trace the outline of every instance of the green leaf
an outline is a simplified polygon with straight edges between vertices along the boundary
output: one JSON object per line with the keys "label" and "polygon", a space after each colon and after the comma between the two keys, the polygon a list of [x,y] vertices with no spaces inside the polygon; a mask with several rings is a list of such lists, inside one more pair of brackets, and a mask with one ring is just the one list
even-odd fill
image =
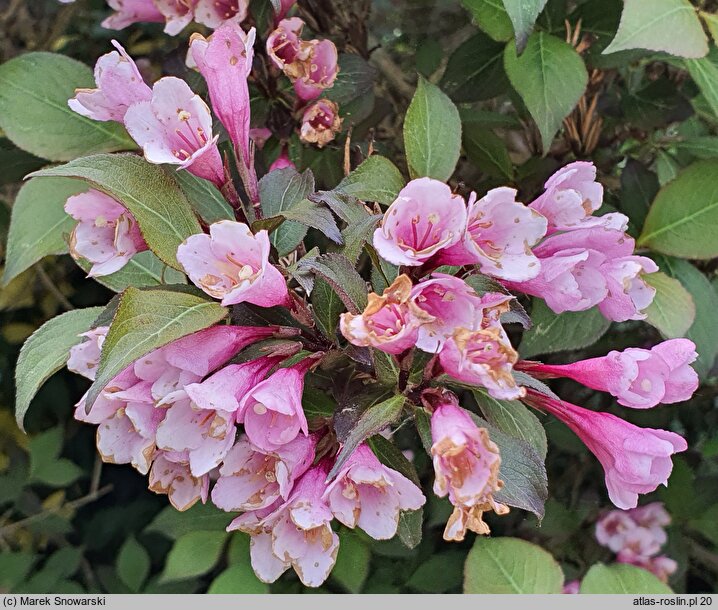
{"label": "green leaf", "polygon": [[412,511],[404,511],[400,514],[397,534],[403,545],[409,549],[414,549],[420,544],[423,536],[423,508]]}
{"label": "green leaf", "polygon": [[329,209],[316,202],[309,199],[303,199],[295,204],[290,208],[284,210],[281,214],[260,220],[253,223],[252,228],[261,223],[269,223],[270,227],[264,227],[273,235],[280,230],[286,221],[297,223],[306,227],[315,228],[337,244],[343,244],[343,239],[335,220]]}
{"label": "green leaf", "polygon": [[508,90],[509,84],[503,66],[503,53],[504,45],[496,42],[482,32],[478,32],[459,46],[450,57],[440,83],[442,89],[457,103],[475,102],[490,99],[504,93]]}
{"label": "green leaf", "polygon": [[608,329],[611,323],[600,312],[597,308],[579,312],[565,312],[561,314],[557,314],[550,310],[543,300],[534,299],[531,316],[533,327],[524,334],[519,350],[523,358],[529,358],[537,355],[584,348],[596,342]]}
{"label": "green leaf", "polygon": [[12,207],[12,214],[7,247],[3,284],[6,285],[14,278],[47,255],[67,253],[68,249],[66,237],[73,229],[75,222],[64,210],[64,205],[68,197],[86,191],[87,187],[73,180],[58,178],[45,180],[33,179],[22,186]]}
{"label": "green leaf", "polygon": [[103,152],[134,149],[136,145],[119,123],[94,121],[71,110],[67,101],[74,96],[76,88],[95,87],[91,69],[76,60],[62,55],[40,52],[24,54],[0,65],[0,127],[8,138],[21,148],[37,156],[54,161],[66,161],[85,155]]}
{"label": "green leaf", "polygon": [[463,552],[450,551],[434,555],[420,565],[407,582],[408,587],[421,593],[442,593],[453,592],[461,589],[463,568],[465,556]]}
{"label": "green leaf", "polygon": [[218,509],[213,505],[197,503],[186,511],[181,512],[168,505],[158,513],[150,524],[143,530],[148,533],[157,533],[171,540],[175,540],[196,530],[219,532],[223,532],[227,524],[227,513]]}
{"label": "green leaf", "polygon": [[700,11],[700,15],[702,19],[708,28],[709,31],[714,42],[718,44],[718,15],[709,13],[704,11]]}
{"label": "green leaf", "polygon": [[315,321],[317,326],[324,336],[333,342],[336,342],[336,334],[339,321],[340,315],[346,309],[342,301],[337,294],[328,283],[319,278],[315,283],[311,296],[312,310]]}
{"label": "green leaf", "polygon": [[89,411],[99,394],[110,381],[130,364],[153,350],[180,338],[214,325],[227,316],[227,310],[217,303],[191,293],[160,289],[142,291],[130,286],[121,296],[119,306],[104,342],[96,378],[87,393],[86,404]]}
{"label": "green leaf", "polygon": [[0,588],[9,592],[25,581],[35,563],[39,557],[27,552],[16,552],[4,551],[0,553]]}
{"label": "green leaf", "polygon": [[428,455],[431,455],[431,449],[433,442],[431,434],[430,419],[429,413],[422,407],[417,407],[414,411],[414,417],[417,430],[424,449]]}
{"label": "green leaf", "polygon": [[371,355],[377,381],[382,385],[389,387],[394,387],[398,384],[400,373],[400,367],[394,355],[376,349],[371,348]]}
{"label": "green leaf", "polygon": [[82,179],[118,201],[133,214],[148,245],[161,260],[172,267],[182,270],[176,258],[177,247],[189,236],[201,232],[201,228],[187,199],[174,178],[168,175],[161,166],[151,164],[138,156],[130,154],[103,154],[81,158],[61,166],[45,169],[35,173],[31,176],[62,177]]}
{"label": "green leaf", "polygon": [[246,563],[231,565],[217,576],[210,585],[207,593],[212,594],[266,594],[270,592],[268,585],[260,581],[255,575],[247,558]]}
{"label": "green leaf", "polygon": [[591,567],[581,582],[580,594],[669,594],[673,591],[655,576],[647,571],[631,565],[618,563],[609,566],[599,563]]}
{"label": "green leaf", "polygon": [[59,457],[62,449],[63,437],[63,429],[56,427],[33,437],[29,442],[30,458],[30,481],[42,483],[51,487],[59,488],[68,486],[82,476],[83,472],[78,466],[69,460]]}
{"label": "green leaf", "polygon": [[102,306],[83,309],[73,310],[60,315],[48,321],[31,335],[20,350],[15,373],[16,393],[15,415],[19,427],[24,430],[23,420],[32,399],[47,379],[65,365],[69,356],[70,348],[80,342],[80,334],[87,331],[102,312]]}
{"label": "green leaf", "polygon": [[397,419],[401,413],[406,399],[400,395],[396,395],[375,405],[364,411],[345,439],[343,445],[327,478],[332,479],[341,469],[355,449],[367,438],[377,433]]}
{"label": "green leaf", "polygon": [[689,138],[675,144],[676,149],[680,152],[685,152],[699,159],[713,159],[718,157],[718,137],[714,136],[699,136]]}
{"label": "green leaf", "polygon": [[116,560],[116,570],[120,579],[131,591],[136,593],[140,591],[149,574],[151,563],[149,554],[145,548],[138,542],[134,536],[129,536],[121,547]]}
{"label": "green leaf", "polygon": [[462,0],[462,4],[470,11],[477,25],[493,39],[501,42],[505,42],[511,39],[514,33],[512,23],[501,0]]}
{"label": "green leaf", "polygon": [[718,256],[718,242],[715,238],[718,228],[718,160],[707,160],[697,162],[680,172],[677,177],[661,189],[649,211],[638,244],[666,254],[685,258],[700,259],[708,259]]}
{"label": "green leaf", "polygon": [[176,167],[166,167],[165,171],[176,180],[196,213],[205,223],[210,224],[223,220],[235,220],[234,212],[216,186],[209,181],[198,177],[187,171],[177,171]]}
{"label": "green leaf", "polygon": [[651,305],[644,311],[647,315],[646,321],[658,329],[665,338],[670,339],[684,336],[695,320],[696,310],[695,304],[691,295],[677,279],[672,278],[661,272],[657,272],[645,275],[645,282],[657,290]]}
{"label": "green leaf", "polygon": [[367,293],[366,284],[349,260],[341,254],[332,253],[311,258],[306,257],[301,260],[297,266],[298,270],[311,272],[325,280],[339,296],[349,312],[356,314],[365,309],[367,302]]}
{"label": "green leaf", "polygon": [[463,135],[462,139],[466,155],[479,170],[494,178],[500,179],[513,180],[514,170],[506,145],[502,139],[495,135],[492,131],[477,124],[468,123],[463,126]]}
{"label": "green leaf", "polygon": [[560,39],[543,32],[538,32],[529,37],[525,51],[518,57],[515,44],[508,44],[505,51],[504,60],[505,69],[511,83],[520,96],[534,120],[540,132],[544,151],[548,151],[549,147],[563,120],[573,109],[583,94],[588,81],[588,75],[582,59],[572,46]]}
{"label": "green leaf", "polygon": [[512,23],[515,34],[515,39],[516,47],[519,53],[523,52],[530,34],[532,33],[536,20],[546,4],[548,0],[502,0],[505,9]]}
{"label": "green leaf", "polygon": [[697,59],[688,59],[684,60],[684,64],[691,77],[695,82],[713,113],[714,117],[718,117],[718,51],[712,50],[708,57]]}
{"label": "green leaf", "polygon": [[161,579],[164,583],[200,576],[211,570],[219,560],[227,535],[225,531],[192,531],[181,536],[176,540],[168,555]]}
{"label": "green leaf", "polygon": [[550,594],[561,593],[564,579],[561,568],[552,556],[541,548],[518,538],[504,537],[499,538],[477,537],[472,548],[467,557],[464,570],[464,592],[472,594]]}
{"label": "green leaf", "polygon": [[628,215],[633,225],[640,230],[643,226],[650,205],[660,188],[657,176],[638,161],[629,158],[621,175],[621,210]]}
{"label": "green leaf", "polygon": [[371,557],[370,547],[355,533],[350,530],[343,528],[339,534],[340,544],[336,562],[331,574],[333,580],[337,582],[341,587],[350,593],[360,593],[369,573]]}
{"label": "green leaf", "polygon": [[[374,201],[388,205],[394,201],[405,184],[404,178],[398,168],[388,159],[379,155],[373,155],[365,159],[362,163],[340,182],[340,183],[333,191],[365,201]],[[341,215],[338,210],[333,210],[345,220],[350,221],[353,217]]]}
{"label": "green leaf", "polygon": [[481,391],[474,391],[473,394],[480,409],[490,424],[504,433],[510,436],[524,441],[534,448],[542,459],[546,459],[547,447],[547,440],[543,426],[535,415],[519,401],[510,401],[498,400]]}
{"label": "green leaf", "polygon": [[[267,173],[259,182],[259,191],[263,215],[268,218],[280,215],[305,199],[314,192],[314,178],[311,171],[306,171],[300,175],[294,168],[286,168]],[[293,251],[305,237],[307,230],[306,226],[293,221],[289,221],[284,223],[270,235],[270,241],[276,248],[279,255],[283,256]]]}
{"label": "green leaf", "polygon": [[373,88],[376,73],[374,68],[368,64],[364,58],[357,54],[341,53],[338,58],[339,72],[332,87],[326,91],[326,98],[335,101],[340,107],[371,93]]}
{"label": "green leaf", "polygon": [[688,0],[653,0],[648,3],[641,0],[624,0],[624,7],[617,33],[608,47],[602,53],[607,54],[629,49],[645,49],[664,52],[685,58],[700,58],[708,53],[708,42],[695,9]]}
{"label": "green leaf", "polygon": [[344,246],[338,250],[353,263],[357,262],[365,245],[372,241],[373,234],[378,223],[382,220],[383,216],[378,215],[365,216],[359,221],[350,223],[342,232],[342,236],[344,241]]}
{"label": "green leaf", "polygon": [[415,485],[420,486],[418,475],[414,466],[397,447],[394,443],[382,436],[377,434],[367,440],[368,445],[381,463],[395,470],[413,482]]}
{"label": "green leaf", "polygon": [[406,114],[404,125],[404,141],[409,172],[412,178],[428,177],[443,181],[448,180],[453,173],[460,155],[461,141],[461,124],[458,111],[451,100],[438,88],[420,76],[417,89]]}
{"label": "green leaf", "polygon": [[[92,278],[109,289],[119,293],[131,286],[138,288],[160,286],[164,284],[186,284],[187,280],[184,274],[166,265],[151,251],[149,250],[135,254],[123,268],[107,276],[99,276]],[[83,270],[89,271],[91,264],[83,259],[79,259],[78,263]]]}

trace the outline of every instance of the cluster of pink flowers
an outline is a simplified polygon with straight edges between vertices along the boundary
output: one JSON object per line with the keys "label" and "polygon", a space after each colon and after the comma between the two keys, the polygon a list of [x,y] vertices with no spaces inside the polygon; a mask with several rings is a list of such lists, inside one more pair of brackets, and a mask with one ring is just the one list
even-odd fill
{"label": "cluster of pink flowers", "polygon": [[670,516],[661,503],[656,502],[629,510],[613,510],[602,516],[597,523],[595,532],[597,541],[615,553],[617,562],[638,566],[651,572],[664,582],[677,570],[677,563],[666,555],[657,555],[667,540],[665,529],[671,522]]}

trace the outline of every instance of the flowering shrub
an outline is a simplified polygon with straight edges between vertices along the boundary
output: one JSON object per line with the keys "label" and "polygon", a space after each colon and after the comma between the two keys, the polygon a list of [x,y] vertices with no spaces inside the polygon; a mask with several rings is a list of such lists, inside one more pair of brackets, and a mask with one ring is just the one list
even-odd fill
{"label": "flowering shrub", "polygon": [[[573,560],[566,591],[609,592],[616,578],[637,592],[663,592],[679,564],[660,553],[671,518],[659,503],[641,500],[668,483],[691,439],[678,414],[712,370],[718,339],[707,325],[716,296],[702,273],[683,259],[710,259],[718,252],[705,227],[715,228],[715,161],[697,162],[678,174],[657,168],[664,186],[656,196],[655,175],[636,161],[642,144],[625,138],[620,153],[610,160],[594,153],[603,120],[595,109],[603,88],[599,34],[580,37],[587,2],[567,13],[568,43],[557,36],[550,17],[535,23],[546,2],[503,2],[508,37],[493,28],[489,3],[465,1],[479,28],[450,57],[441,78],[421,76],[403,113],[403,147],[391,140],[372,86],[378,73],[367,61],[369,39],[342,41],[341,31],[358,31],[355,13],[340,3],[328,25],[316,2],[165,0],[110,1],[103,27],[118,30],[156,22],[181,45],[182,66],[167,71],[140,60],[142,46],[110,40],[90,76],[85,68],[63,55],[30,52],[0,65],[0,125],[14,145],[39,158],[12,207],[4,281],[14,280],[44,256],[67,251],[88,276],[117,295],[100,305],[73,309],[49,320],[27,339],[17,361],[16,419],[20,427],[41,383],[64,366],[92,383],[74,407],[74,420],[92,428],[100,461],[134,468],[167,504],[170,524],[182,511],[212,519],[211,534],[189,518],[185,556],[212,544],[214,559],[205,570],[173,548],[162,579],[167,582],[211,571],[229,532],[247,545],[231,554],[221,591],[250,557],[252,586],[293,581],[289,569],[305,587],[322,587],[336,566],[344,589],[362,590],[370,561],[351,572],[374,549],[394,557],[413,552],[432,527],[436,557],[465,558],[449,547],[476,540],[465,562],[465,592],[561,592],[566,577],[558,563],[511,525],[529,517],[552,520],[550,498],[579,493],[578,483],[554,492],[545,461],[577,438],[594,457],[582,456],[580,469],[602,469],[604,484],[589,493],[591,503],[618,507],[599,519],[595,539],[616,555],[617,568]],[[667,42],[630,42],[635,9],[627,3],[611,48],[661,50],[682,58],[701,93],[700,112],[716,112],[715,91],[703,81],[707,48],[674,48]],[[488,552],[526,580],[503,583],[483,576]],[[410,87],[389,57],[379,55],[379,65],[400,97]],[[504,61],[481,64],[494,77],[474,83],[468,63],[489,50]],[[492,128],[523,133],[522,150],[512,155]],[[607,197],[615,186],[614,165],[638,202]],[[483,100],[492,85],[501,102],[483,107],[464,104]],[[146,579],[126,574],[120,578],[132,590],[142,589]],[[20,92],[35,86],[37,100],[26,106]],[[147,554],[135,540],[125,553]],[[651,409],[677,404],[659,418]]]}

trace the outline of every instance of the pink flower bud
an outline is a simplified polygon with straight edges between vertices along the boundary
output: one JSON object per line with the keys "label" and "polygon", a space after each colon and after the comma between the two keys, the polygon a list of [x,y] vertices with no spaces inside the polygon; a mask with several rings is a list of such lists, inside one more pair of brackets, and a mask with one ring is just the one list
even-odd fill
{"label": "pink flower bud", "polygon": [[339,71],[337,49],[333,42],[326,40],[314,40],[303,44],[300,56],[308,52],[308,57],[302,60],[299,68],[301,72],[294,81],[294,90],[301,101],[310,101],[319,97],[323,91],[333,86],[334,82]]}
{"label": "pink flower bud", "polygon": [[171,455],[166,452],[160,452],[155,459],[149,473],[149,489],[158,494],[166,494],[173,507],[180,511],[189,510],[199,499],[205,504],[209,491],[209,474],[198,478],[192,475],[187,464],[169,459]]}
{"label": "pink flower bud", "polygon": [[442,182],[427,177],[409,181],[385,213],[380,226],[374,233],[373,244],[380,256],[394,265],[419,266],[442,250],[450,247],[462,239],[466,227],[467,211],[464,199],[460,196],[452,193],[450,188]]}
{"label": "pink flower bud", "polygon": [[107,4],[116,12],[102,22],[104,28],[115,30],[121,30],[135,23],[142,22],[161,22],[165,21],[165,17],[158,9],[153,0],[107,0]]}
{"label": "pink flower bud", "polygon": [[580,586],[581,584],[580,580],[573,580],[564,584],[562,592],[564,594],[579,594],[580,590]]}
{"label": "pink flower bud", "polygon": [[435,476],[434,493],[441,498],[447,496],[455,508],[447,523],[443,538],[448,541],[462,541],[467,529],[480,534],[490,534],[489,528],[483,520],[483,513],[492,510],[500,516],[509,512],[508,507],[495,501],[492,495],[501,489],[503,484],[499,479],[500,457],[498,447],[490,440],[487,429],[478,427],[467,413],[456,405],[449,402],[437,407],[431,418],[432,453]]}
{"label": "pink flower bud", "polygon": [[249,0],[197,0],[194,16],[195,21],[208,27],[214,29],[218,28],[228,22],[238,23],[244,20],[247,16]]}
{"label": "pink flower bud", "polygon": [[94,277],[109,275],[124,267],[135,254],[148,249],[132,214],[112,198],[99,191],[92,189],[86,192],[68,198],[64,207],[66,212],[75,219],[79,221],[70,236],[69,249],[72,256],[77,259],[82,258],[92,263],[88,276]]}
{"label": "pink flower bud", "polygon": [[254,235],[246,224],[230,221],[221,221],[210,225],[210,235],[200,234],[190,236],[178,249],[177,258],[195,285],[214,298],[221,299],[223,306],[247,302],[263,307],[288,304],[288,294],[286,282],[280,271],[268,262],[270,243],[267,231],[263,230]]}
{"label": "pink flower bud", "polygon": [[296,170],[296,167],[289,157],[288,152],[285,146],[277,159],[270,165],[269,170],[270,172],[278,169],[291,168]]}
{"label": "pink flower bud", "polygon": [[250,139],[254,142],[255,147],[261,151],[268,140],[272,137],[272,133],[270,129],[266,127],[261,127],[259,128],[251,128],[249,131],[249,135]]}
{"label": "pink flower bud", "polygon": [[335,102],[325,99],[321,99],[309,105],[304,112],[300,132],[300,138],[304,143],[316,144],[320,149],[334,139],[336,134],[341,128],[342,121],[339,115],[339,108]]}
{"label": "pink flower bud", "polygon": [[87,340],[85,340],[70,349],[70,354],[67,364],[67,369],[94,381],[99,364],[101,349],[109,327],[107,326],[99,326],[79,335]]}
{"label": "pink flower bud", "polygon": [[322,497],[326,501],[335,517],[346,526],[353,529],[358,526],[374,539],[383,540],[392,538],[396,533],[401,511],[418,510],[425,502],[425,498],[419,488],[407,478],[396,471],[381,464],[369,447],[362,443],[352,454],[346,463],[326,489]]}
{"label": "pink flower bud", "polygon": [[74,97],[68,101],[69,107],[77,113],[97,121],[113,121],[122,122],[128,107],[137,102],[150,100],[152,96],[152,90],[144,81],[135,63],[125,50],[117,41],[113,40],[112,44],[117,49],[100,57],[96,63],[94,71],[94,75],[97,88],[93,89],[77,89]]}

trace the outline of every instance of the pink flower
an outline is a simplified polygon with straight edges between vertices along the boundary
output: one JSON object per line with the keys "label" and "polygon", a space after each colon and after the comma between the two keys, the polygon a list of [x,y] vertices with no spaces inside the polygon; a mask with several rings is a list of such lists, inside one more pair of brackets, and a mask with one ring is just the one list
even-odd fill
{"label": "pink flower", "polygon": [[215,29],[230,21],[236,23],[243,21],[247,16],[249,0],[197,0],[194,16],[196,22],[205,25],[210,28]]}
{"label": "pink flower", "polygon": [[612,510],[604,515],[597,521],[595,531],[595,537],[599,544],[610,549],[615,553],[619,552],[625,545],[625,540],[627,533],[637,528],[637,525],[630,515],[632,511],[620,510]]}
{"label": "pink flower", "polygon": [[[631,510],[630,513],[633,520],[639,525],[650,529],[656,532],[666,526],[670,525],[672,520],[670,515],[665,508],[662,502],[653,502],[648,504]],[[666,542],[665,537],[661,544]]]}
{"label": "pink flower", "polygon": [[523,397],[525,390],[516,383],[512,374],[513,366],[518,359],[518,355],[512,347],[502,328],[498,325],[476,330],[457,328],[452,337],[448,339],[439,355],[440,364],[448,375],[469,384],[485,387],[490,395],[498,399],[511,400]]}
{"label": "pink flower", "polygon": [[505,187],[490,190],[482,199],[477,201],[475,192],[471,194],[468,204],[468,219],[467,228],[462,240],[439,254],[437,263],[456,265],[479,264],[482,273],[512,281],[525,281],[537,276],[540,269],[539,261],[530,249],[545,235],[547,227],[546,218],[515,200],[517,190]]}
{"label": "pink flower", "polygon": [[174,36],[180,33],[193,20],[195,7],[197,4],[198,0],[153,0],[161,14],[164,16],[166,23],[164,30],[167,34]]}
{"label": "pink flower", "polygon": [[425,498],[419,488],[402,474],[381,464],[369,447],[362,443],[352,454],[346,463],[326,489],[322,497],[338,520],[349,528],[359,527],[375,540],[384,540],[392,538],[396,534],[401,511],[410,511],[419,509],[425,502]]}
{"label": "pink flower", "polygon": [[239,406],[240,422],[244,424],[244,429],[252,444],[264,452],[269,453],[292,441],[301,433],[308,437],[308,426],[302,405],[302,398],[304,386],[304,377],[309,368],[316,363],[316,359],[309,357],[289,368],[281,368],[269,377],[252,388],[244,395]]}
{"label": "pink flower", "polygon": [[652,492],[661,484],[666,485],[673,467],[671,455],[687,450],[687,443],[681,436],[664,430],[638,427],[608,413],[591,411],[566,402],[549,398],[529,389],[527,393],[532,406],[549,412],[562,421],[578,435],[603,466],[609,497],[618,508],[627,509],[637,506],[638,495]]}
{"label": "pink flower", "polygon": [[265,509],[279,500],[287,500],[296,479],[305,473],[314,461],[316,438],[312,436],[307,437],[300,435],[290,442],[271,452],[265,452],[254,446],[246,436],[242,436],[225,457],[219,471],[219,477],[212,491],[212,501],[219,508],[226,511],[244,511]]}
{"label": "pink flower", "polygon": [[318,587],[325,581],[335,563],[340,540],[330,526],[333,516],[330,509],[322,498],[326,488],[325,480],[328,472],[326,465],[320,465],[309,470],[298,480],[292,493],[286,502],[265,510],[265,513],[246,513],[233,521],[228,530],[240,529],[252,535],[250,550],[252,567],[260,580],[270,583],[276,581],[289,567],[293,568],[305,586]]}
{"label": "pink flower", "polygon": [[296,78],[303,72],[303,63],[310,56],[311,48],[307,43],[303,43],[300,38],[304,23],[302,19],[295,17],[294,18],[281,20],[274,31],[268,36],[266,44],[267,53],[272,62],[290,78]]}
{"label": "pink flower", "polygon": [[305,110],[303,114],[300,132],[300,138],[304,143],[316,144],[320,149],[334,139],[336,134],[341,128],[342,121],[339,115],[339,109],[337,104],[331,100],[321,99],[309,105]]}
{"label": "pink flower", "polygon": [[443,538],[448,541],[462,541],[468,529],[479,534],[487,534],[491,531],[482,518],[484,512],[493,510],[499,515],[507,514],[509,508],[495,501],[492,495],[502,489],[503,483],[498,479],[501,460],[498,448],[489,438],[488,431],[477,426],[466,412],[458,407],[455,399],[436,407],[431,419],[432,455],[435,475],[434,492],[439,497],[448,497],[455,508],[447,523]]}
{"label": "pink flower", "polygon": [[159,494],[166,494],[173,507],[180,511],[189,510],[199,499],[205,504],[209,491],[209,475],[205,475],[198,478],[192,475],[187,464],[169,459],[172,455],[162,451],[155,459],[149,473],[149,489]]}
{"label": "pink flower", "polygon": [[116,12],[102,22],[102,26],[108,29],[117,30],[123,29],[135,23],[142,22],[162,22],[165,20],[164,16],[157,8],[153,0],[107,0],[107,4]]}
{"label": "pink flower", "polygon": [[434,273],[430,278],[419,283],[412,289],[411,300],[425,315],[425,319],[419,328],[416,347],[430,353],[438,353],[457,328],[478,329],[482,327],[485,311],[501,307],[513,297],[495,293],[489,293],[481,297],[461,278],[441,273]]}
{"label": "pink flower", "polygon": [[66,212],[75,219],[79,221],[70,236],[69,245],[70,252],[74,258],[83,258],[93,264],[88,274],[92,277],[109,275],[124,267],[135,254],[148,249],[132,214],[111,197],[93,189],[68,198],[64,207]]}
{"label": "pink flower", "polygon": [[270,172],[278,169],[291,168],[296,169],[296,167],[289,157],[287,148],[286,146],[282,148],[281,153],[277,159],[270,165],[269,170]]}
{"label": "pink flower", "polygon": [[569,164],[555,172],[548,180],[545,185],[545,192],[528,206],[540,213],[548,219],[550,232],[557,230],[568,230],[582,227],[597,226],[605,222],[604,217],[593,217],[592,214],[600,208],[603,198],[603,188],[601,184],[595,181],[596,175],[596,169],[593,163],[578,161]]}
{"label": "pink flower", "polygon": [[343,313],[340,319],[340,330],[350,343],[359,346],[370,346],[390,354],[398,354],[414,346],[419,335],[419,327],[422,322],[434,319],[423,312],[411,300],[412,283],[408,276],[402,274],[384,291],[382,297],[373,292],[368,295],[368,305],[361,314]]}
{"label": "pink flower", "polygon": [[77,113],[98,121],[113,121],[122,122],[128,107],[137,102],[151,100],[152,90],[144,81],[135,63],[125,50],[116,40],[111,41],[117,50],[101,56],[95,64],[94,75],[97,88],[93,89],[76,89],[74,98],[68,101],[69,107]]}
{"label": "pink flower", "polygon": [[[249,164],[250,101],[247,80],[252,68],[255,33],[254,27],[246,34],[236,20],[221,24],[208,40],[198,34],[193,35],[190,42],[190,53],[200,72],[207,83],[213,110],[226,129],[233,144],[241,154],[244,163]],[[214,4],[214,0],[204,0],[208,3]],[[244,8],[246,14],[246,4]]]}
{"label": "pink flower", "polygon": [[442,182],[428,178],[420,178],[410,182],[403,188],[398,197],[387,210],[378,229],[374,232],[373,243],[380,256],[391,263],[397,265],[419,266],[440,251],[457,243],[462,237],[466,228],[467,216],[466,206],[462,197],[452,193],[450,188]]}
{"label": "pink flower", "polygon": [[[131,368],[114,378],[98,397],[93,406],[90,413],[86,413],[85,405],[85,396],[82,397],[75,407],[74,418],[85,423],[98,424],[112,417],[121,407],[126,406],[127,402],[123,397],[126,396],[125,391],[131,388],[138,388],[139,379],[134,374]],[[145,395],[139,395],[139,401],[145,401]]]}
{"label": "pink flower", "polygon": [[132,137],[143,149],[145,158],[152,163],[177,165],[202,178],[208,179],[220,188],[224,185],[224,168],[217,144],[218,136],[212,137],[212,118],[209,108],[199,96],[193,93],[185,81],[174,77],[164,77],[155,83],[152,92],[152,99],[134,104],[127,111],[124,118],[125,126]]}
{"label": "pink flower", "polygon": [[301,72],[294,82],[294,90],[301,101],[310,101],[319,97],[324,90],[332,87],[339,70],[337,49],[333,42],[326,40],[314,40],[304,44],[302,50],[309,50],[308,57],[301,62]]}
{"label": "pink flower", "polygon": [[564,594],[579,594],[580,590],[580,586],[581,584],[580,580],[573,580],[564,584],[562,592]]}
{"label": "pink flower", "polygon": [[70,354],[67,364],[67,369],[94,381],[96,375],[96,371],[99,364],[101,349],[109,327],[107,326],[99,326],[79,335],[86,339],[82,342],[74,346],[70,349]]}
{"label": "pink flower", "polygon": [[279,12],[275,16],[275,21],[278,21],[284,18],[285,16],[291,9],[296,3],[296,0],[280,0],[280,8]]}
{"label": "pink flower", "polygon": [[223,306],[247,302],[263,307],[287,304],[289,299],[286,282],[280,271],[268,262],[270,243],[267,231],[262,229],[255,236],[246,224],[230,221],[221,221],[210,225],[210,235],[200,234],[190,236],[178,249],[177,258],[194,284],[213,297],[222,300]]}
{"label": "pink flower", "polygon": [[250,128],[249,133],[249,138],[253,141],[256,148],[260,150],[262,149],[266,143],[273,135],[270,129],[266,127],[261,127],[257,128]]}
{"label": "pink flower", "polygon": [[632,565],[646,570],[652,573],[663,582],[667,583],[670,576],[677,571],[678,565],[676,561],[666,556],[649,557],[637,556],[629,552],[627,553],[619,553],[617,557],[618,562]]}
{"label": "pink flower", "polygon": [[661,403],[665,404],[685,401],[691,398],[699,384],[698,376],[690,365],[697,357],[694,343],[687,339],[666,340],[650,349],[629,348],[621,352],[613,351],[605,356],[581,361],[566,365],[530,365],[525,369],[544,375],[567,377],[594,389],[611,393],[622,406],[643,409],[651,408]]}
{"label": "pink flower", "polygon": [[606,319],[615,321],[638,320],[647,318],[644,311],[652,302],[656,292],[655,288],[647,284],[641,274],[657,272],[659,267],[651,259],[640,256],[628,256],[619,259],[609,260],[601,266],[601,270],[607,282],[608,296],[599,305],[599,309]]}

